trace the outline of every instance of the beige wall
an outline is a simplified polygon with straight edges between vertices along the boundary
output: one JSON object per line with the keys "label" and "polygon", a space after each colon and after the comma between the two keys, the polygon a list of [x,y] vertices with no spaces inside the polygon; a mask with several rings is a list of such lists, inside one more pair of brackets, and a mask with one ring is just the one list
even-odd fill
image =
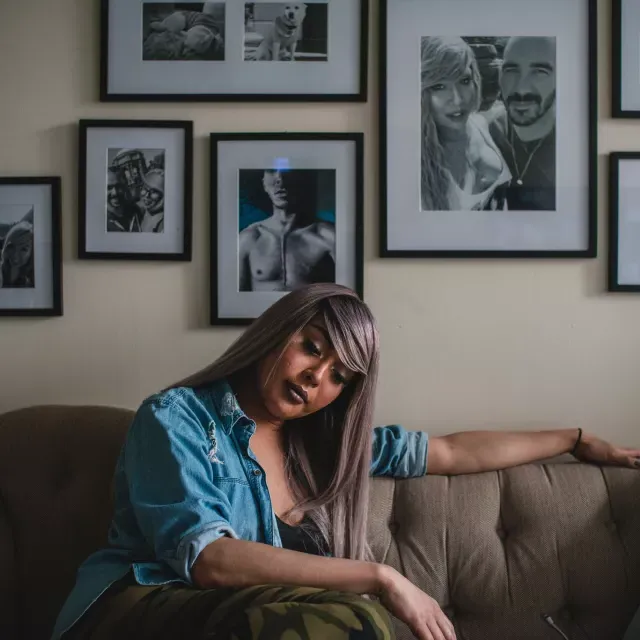
{"label": "beige wall", "polygon": [[[240,331],[208,327],[208,133],[214,131],[363,131],[366,135],[366,234],[365,295],[380,323],[383,347],[377,414],[378,423],[396,422],[437,433],[470,428],[516,428],[580,425],[609,439],[640,446],[640,296],[603,294],[606,264],[606,156],[610,151],[640,149],[640,122],[613,122],[609,117],[609,1],[601,1],[599,54],[601,119],[599,124],[600,216],[599,259],[591,261],[486,261],[382,260],[377,257],[377,81],[373,73],[367,105],[101,104],[97,101],[98,13],[96,0],[2,1],[0,40],[3,54],[0,66],[0,174],[63,176],[64,317],[56,319],[0,319],[0,411],[38,403],[97,403],[134,407],[145,395],[214,359]],[[76,122],[82,117],[194,119],[196,139],[195,158],[194,260],[187,264],[151,264],[91,262],[76,260]],[[369,70],[373,71],[376,61],[374,36]]]}

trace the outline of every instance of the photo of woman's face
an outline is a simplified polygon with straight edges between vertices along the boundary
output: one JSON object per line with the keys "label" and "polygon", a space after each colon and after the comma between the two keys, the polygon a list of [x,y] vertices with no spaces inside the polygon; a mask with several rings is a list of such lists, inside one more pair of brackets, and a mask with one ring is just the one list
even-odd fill
{"label": "photo of woman's face", "polygon": [[466,126],[468,118],[475,108],[476,96],[476,89],[473,82],[471,67],[465,74],[456,80],[443,80],[426,88],[429,94],[432,116],[437,126],[457,130],[463,130]]}

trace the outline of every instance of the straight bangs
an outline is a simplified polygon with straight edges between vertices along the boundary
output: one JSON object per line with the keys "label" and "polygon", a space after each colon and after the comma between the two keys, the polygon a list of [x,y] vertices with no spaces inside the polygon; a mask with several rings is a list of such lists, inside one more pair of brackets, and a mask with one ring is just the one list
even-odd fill
{"label": "straight bangs", "polygon": [[366,377],[370,371],[374,362],[378,346],[378,338],[373,319],[367,312],[366,308],[349,298],[344,297],[328,299],[323,307],[323,319],[333,346],[340,360],[345,367],[360,377]]}

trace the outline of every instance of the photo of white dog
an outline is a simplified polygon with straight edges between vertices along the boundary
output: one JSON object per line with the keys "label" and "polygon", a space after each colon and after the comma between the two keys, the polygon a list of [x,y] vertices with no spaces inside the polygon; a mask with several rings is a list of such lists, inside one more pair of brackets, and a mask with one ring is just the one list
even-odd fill
{"label": "photo of white dog", "polygon": [[248,61],[327,61],[327,3],[288,2],[290,3],[245,3],[245,24],[244,59]]}

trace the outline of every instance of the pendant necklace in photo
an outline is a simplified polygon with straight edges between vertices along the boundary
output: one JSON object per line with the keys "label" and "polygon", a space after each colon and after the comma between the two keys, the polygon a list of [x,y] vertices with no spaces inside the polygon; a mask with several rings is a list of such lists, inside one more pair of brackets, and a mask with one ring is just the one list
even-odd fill
{"label": "pendant necklace in photo", "polygon": [[519,168],[515,149],[513,128],[511,128],[508,142],[510,147],[517,175],[516,182],[519,186],[522,186],[524,177],[531,163],[534,156],[548,136],[550,132],[540,139],[534,148],[531,152],[521,173]]}

